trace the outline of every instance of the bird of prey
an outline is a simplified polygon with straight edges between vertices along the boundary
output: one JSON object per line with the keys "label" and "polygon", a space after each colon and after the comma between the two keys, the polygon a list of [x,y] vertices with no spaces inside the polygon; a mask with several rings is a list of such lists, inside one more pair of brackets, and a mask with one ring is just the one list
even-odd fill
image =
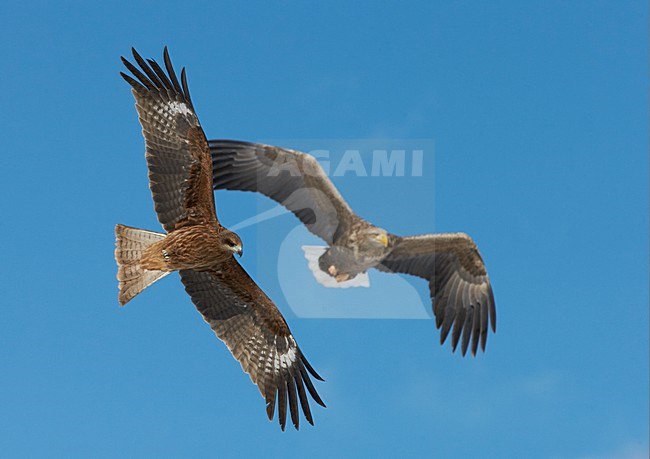
{"label": "bird of prey", "polygon": [[[442,345],[451,331],[452,352],[460,344],[463,357],[471,343],[471,352],[475,356],[479,345],[485,350],[489,326],[496,332],[496,313],[492,287],[483,261],[474,241],[465,233],[448,233],[403,237],[391,234],[356,215],[329,179],[315,158],[302,152],[267,145],[231,140],[211,140],[209,144],[212,156],[214,188],[221,189],[259,192],[291,210],[312,233],[321,238],[330,246],[314,259],[317,278],[328,277],[331,283],[347,284],[371,268],[386,272],[404,273],[428,280],[437,329],[441,329],[440,341]],[[366,285],[366,279],[356,285]]]}
{"label": "bird of prey", "polygon": [[165,47],[164,54],[165,71],[153,60],[145,60],[133,49],[133,56],[139,69],[125,58],[121,60],[133,76],[121,72],[122,77],[131,85],[145,141],[150,187],[158,219],[167,234],[117,225],[115,255],[118,266],[119,302],[124,305],[148,286],[173,271],[178,271],[182,282],[199,312],[258,387],[266,402],[268,419],[273,420],[276,402],[280,426],[284,431],[288,404],[293,426],[299,428],[299,405],[308,423],[313,424],[307,393],[320,405],[325,406],[315,389],[309,375],[322,380],[303,355],[281,313],[235,259],[234,254],[242,255],[242,242],[238,235],[222,226],[217,219],[212,181],[212,162],[206,137],[197,117],[189,92],[184,67],[179,82]]}

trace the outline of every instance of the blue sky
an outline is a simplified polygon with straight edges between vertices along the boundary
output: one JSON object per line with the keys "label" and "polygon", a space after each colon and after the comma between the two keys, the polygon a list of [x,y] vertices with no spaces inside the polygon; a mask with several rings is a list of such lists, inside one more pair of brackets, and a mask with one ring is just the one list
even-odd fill
{"label": "blue sky", "polygon": [[[0,351],[0,445],[7,456],[165,456],[169,457],[351,455],[595,458],[644,457],[648,447],[648,145],[647,2],[472,2],[292,3],[136,2],[107,4],[8,1],[0,4],[1,120],[4,155],[0,156],[4,222]],[[315,138],[336,146],[347,139],[432,139],[435,143],[434,165],[420,178],[333,178],[356,212],[398,234],[465,230],[478,242],[495,289],[500,324],[484,355],[464,359],[441,346],[432,320],[370,320],[300,319],[293,311],[277,270],[282,243],[299,225],[290,214],[239,231],[247,247],[242,263],[283,311],[301,347],[326,381],[317,386],[328,408],[313,407],[316,426],[283,433],[265,418],[264,404],[255,387],[195,311],[176,276],[169,276],[124,308],[118,308],[112,232],[116,222],[159,230],[147,185],[143,143],[128,86],[119,78],[120,57],[135,45],[143,55],[158,58],[167,44],[177,67],[186,66],[196,107],[208,137],[305,142]],[[273,203],[250,194],[217,192],[218,212],[229,226],[273,207]],[[383,299],[399,303],[410,287],[426,293],[425,282],[401,283]],[[296,269],[307,269],[298,244],[289,255],[301,260]]]}

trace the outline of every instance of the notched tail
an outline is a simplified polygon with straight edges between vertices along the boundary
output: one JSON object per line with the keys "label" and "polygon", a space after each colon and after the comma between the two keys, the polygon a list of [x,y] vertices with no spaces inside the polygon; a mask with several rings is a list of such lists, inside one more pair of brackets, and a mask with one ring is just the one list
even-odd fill
{"label": "notched tail", "polygon": [[167,275],[170,271],[145,270],[140,265],[140,259],[147,248],[153,244],[165,238],[164,234],[138,229],[118,224],[115,228],[116,242],[115,257],[118,267],[117,278],[119,282],[119,290],[118,299],[120,304],[124,305],[150,285]]}

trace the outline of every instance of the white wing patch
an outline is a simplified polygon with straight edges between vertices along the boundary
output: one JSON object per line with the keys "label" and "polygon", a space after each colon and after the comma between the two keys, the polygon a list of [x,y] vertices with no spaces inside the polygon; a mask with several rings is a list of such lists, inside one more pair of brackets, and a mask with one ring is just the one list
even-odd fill
{"label": "white wing patch", "polygon": [[317,282],[325,287],[330,288],[370,287],[369,277],[367,273],[360,273],[352,279],[342,282],[337,282],[335,278],[324,272],[319,268],[318,260],[323,253],[328,249],[324,246],[302,246],[306,260],[307,259],[309,268],[312,272]]}
{"label": "white wing patch", "polygon": [[297,354],[296,353],[296,345],[295,341],[292,336],[289,336],[290,344],[285,336],[285,341],[287,342],[287,346],[289,346],[286,352],[282,354],[279,354],[280,358],[284,365],[288,367],[292,366],[296,361]]}
{"label": "white wing patch", "polygon": [[[284,373],[284,370],[288,370],[296,364],[298,356],[297,351],[297,345],[292,335],[288,337],[282,337],[274,336],[274,346],[276,350],[273,350],[266,362],[266,366],[265,370],[268,374],[270,372],[276,375]],[[277,351],[277,346],[278,339],[286,341],[285,342],[286,351],[282,353]]]}
{"label": "white wing patch", "polygon": [[175,101],[170,101],[167,105],[169,110],[172,114],[193,115],[193,111],[183,102]]}

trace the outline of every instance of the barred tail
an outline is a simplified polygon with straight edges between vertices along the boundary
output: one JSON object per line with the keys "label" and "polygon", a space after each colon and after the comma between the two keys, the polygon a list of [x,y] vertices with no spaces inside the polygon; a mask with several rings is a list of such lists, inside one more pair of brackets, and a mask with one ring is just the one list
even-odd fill
{"label": "barred tail", "polygon": [[140,259],[147,248],[156,242],[165,238],[164,234],[134,228],[118,224],[115,228],[116,242],[115,257],[118,267],[117,278],[119,282],[119,290],[118,299],[120,304],[124,305],[150,285],[168,274],[168,271],[146,270],[140,267]]}

